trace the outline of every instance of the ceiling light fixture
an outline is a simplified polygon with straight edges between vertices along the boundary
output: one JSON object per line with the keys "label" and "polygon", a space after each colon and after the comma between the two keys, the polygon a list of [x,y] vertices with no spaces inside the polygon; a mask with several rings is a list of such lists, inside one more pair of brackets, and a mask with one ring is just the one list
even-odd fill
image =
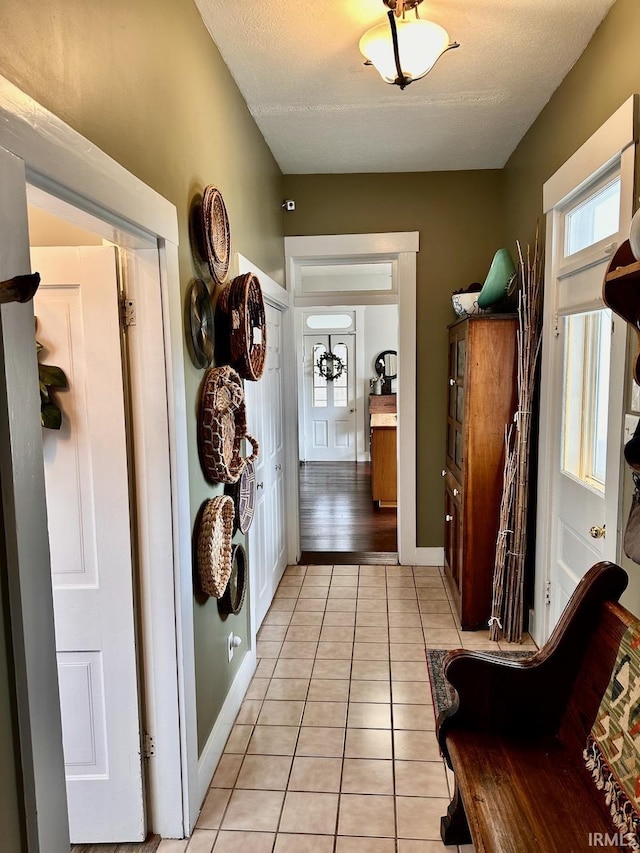
{"label": "ceiling light fixture", "polygon": [[[366,64],[374,66],[385,82],[398,85],[402,90],[411,83],[425,76],[433,67],[442,54],[451,49],[459,47],[458,42],[451,42],[445,29],[433,22],[419,18],[417,7],[423,0],[382,0],[389,9],[388,15],[389,25],[381,24],[367,31],[360,40],[359,47],[361,52],[366,58]],[[415,19],[406,19],[405,13],[415,9]]]}

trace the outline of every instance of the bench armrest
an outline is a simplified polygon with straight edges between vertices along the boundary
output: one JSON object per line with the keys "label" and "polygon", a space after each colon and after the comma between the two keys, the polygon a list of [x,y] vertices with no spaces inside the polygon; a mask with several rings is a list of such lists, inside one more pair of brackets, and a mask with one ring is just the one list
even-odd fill
{"label": "bench armrest", "polygon": [[448,761],[446,745],[447,734],[454,729],[483,730],[505,734],[530,736],[556,733],[565,710],[586,649],[599,624],[605,602],[617,602],[629,581],[623,569],[613,563],[601,562],[590,569],[576,589],[551,637],[541,650],[528,659],[513,660],[488,653],[458,650],[448,653],[444,663],[444,675],[454,688],[457,695],[452,706],[441,714],[437,724],[437,732],[440,746]]}

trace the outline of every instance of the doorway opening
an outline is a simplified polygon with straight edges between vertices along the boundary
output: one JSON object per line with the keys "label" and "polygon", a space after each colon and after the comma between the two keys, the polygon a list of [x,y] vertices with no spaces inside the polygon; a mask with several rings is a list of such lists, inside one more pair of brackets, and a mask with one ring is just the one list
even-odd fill
{"label": "doorway opening", "polygon": [[[299,310],[298,362],[300,366],[299,387],[299,469],[301,562],[306,563],[395,564],[398,560],[397,527],[397,492],[398,308],[397,304],[350,305],[330,307],[316,306]],[[337,276],[353,292],[358,284],[369,290],[379,288],[384,269],[391,287],[392,264],[341,264]]]}
{"label": "doorway opening", "polygon": [[[393,232],[389,233],[326,235],[285,238],[285,253],[287,284],[296,309],[339,308],[346,306],[372,306],[395,305],[398,311],[397,382],[399,393],[397,397],[397,561],[404,565],[439,565],[442,557],[438,549],[417,548],[416,488],[417,478],[415,461],[416,451],[416,259],[420,241],[418,232]],[[391,267],[391,275],[382,274],[376,278],[374,287],[367,290],[354,283],[359,278],[351,273],[346,281],[341,269],[359,264],[370,268],[364,270],[364,277],[371,279],[372,268],[382,272],[385,264]],[[298,401],[302,398],[301,377],[302,331],[301,310],[296,310],[294,342],[298,366]],[[291,523],[297,553],[301,554],[299,530],[300,518],[297,512],[292,514]],[[382,557],[381,562],[395,562],[387,554]],[[304,272],[313,267],[317,270],[310,275]],[[350,558],[344,557],[341,562],[348,563]]]}
{"label": "doorway opening", "polygon": [[137,238],[128,247],[105,237],[106,222],[93,231],[93,217],[74,209],[74,223],[60,214],[71,207],[29,186],[28,224],[32,268],[40,272],[41,284],[34,300],[41,382],[53,378],[52,368],[60,368],[68,386],[49,389],[50,403],[60,411],[60,428],[43,428],[43,453],[59,692],[70,841],[74,844],[85,844],[146,841],[151,851],[160,836],[146,837],[150,811],[144,794],[150,787],[145,768],[145,732],[152,730],[145,709],[143,618],[137,518],[140,511],[134,474],[136,360],[129,353],[123,304],[136,305],[132,296],[144,263],[159,272],[157,246]]}

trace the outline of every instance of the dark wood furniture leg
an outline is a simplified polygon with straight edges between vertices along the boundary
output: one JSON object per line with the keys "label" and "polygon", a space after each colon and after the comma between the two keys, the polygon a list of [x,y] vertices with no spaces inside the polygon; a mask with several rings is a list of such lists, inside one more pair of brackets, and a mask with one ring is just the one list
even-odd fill
{"label": "dark wood furniture leg", "polygon": [[445,845],[462,845],[472,843],[470,832],[463,804],[456,784],[454,796],[448,808],[446,815],[441,818],[441,836],[442,840]]}

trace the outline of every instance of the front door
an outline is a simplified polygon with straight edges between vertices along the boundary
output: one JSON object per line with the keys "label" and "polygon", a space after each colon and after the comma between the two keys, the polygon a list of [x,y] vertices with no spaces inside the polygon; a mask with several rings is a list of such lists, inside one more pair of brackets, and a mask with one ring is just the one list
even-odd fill
{"label": "front door", "polygon": [[137,841],[144,839],[145,829],[135,640],[129,496],[116,248],[110,247],[32,249],[32,264],[43,280],[34,305],[38,325],[37,338],[44,347],[40,361],[62,367],[68,379],[69,389],[56,395],[64,414],[61,431],[43,430],[46,488],[56,632],[56,644],[71,841],[75,843]]}
{"label": "front door", "polygon": [[621,465],[624,374],[626,349],[626,326],[601,303],[602,284],[612,252],[620,239],[621,182],[618,173],[605,175],[554,214],[553,226],[556,230],[552,279],[548,282],[555,309],[555,329],[547,334],[546,346],[551,349],[552,376],[551,418],[553,435],[551,459],[541,459],[541,465],[551,467],[551,509],[547,636],[552,630],[580,580],[593,564],[603,559],[618,560],[620,473]]}
{"label": "front door", "polygon": [[355,462],[357,450],[355,391],[355,348],[353,335],[304,334],[304,443],[302,451],[304,461],[332,461]]}

